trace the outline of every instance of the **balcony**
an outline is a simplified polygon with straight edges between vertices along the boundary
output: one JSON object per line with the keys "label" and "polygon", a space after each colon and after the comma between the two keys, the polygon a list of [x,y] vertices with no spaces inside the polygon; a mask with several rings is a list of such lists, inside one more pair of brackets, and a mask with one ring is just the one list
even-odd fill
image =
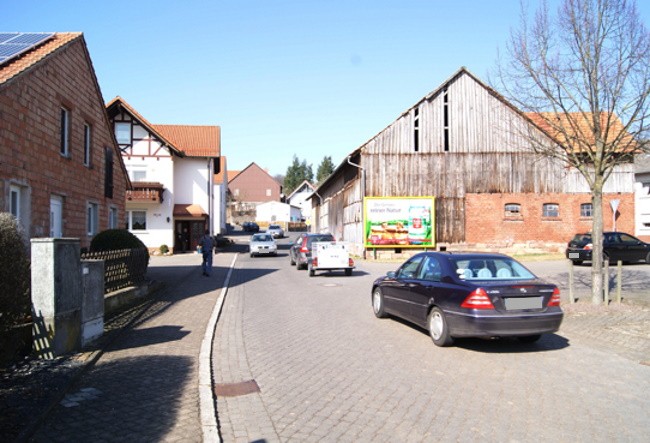
{"label": "balcony", "polygon": [[126,190],[126,197],[127,201],[144,202],[150,202],[163,203],[163,195],[164,187],[161,183],[151,182],[132,182],[133,190]]}

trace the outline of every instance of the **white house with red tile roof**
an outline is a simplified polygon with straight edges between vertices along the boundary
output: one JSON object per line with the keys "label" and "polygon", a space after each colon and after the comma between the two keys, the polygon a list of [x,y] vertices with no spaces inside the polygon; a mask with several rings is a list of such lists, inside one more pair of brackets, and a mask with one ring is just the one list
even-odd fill
{"label": "white house with red tile roof", "polygon": [[215,187],[214,178],[221,168],[220,131],[219,126],[177,125],[167,125],[151,124],[121,97],[116,97],[106,106],[125,165],[134,188],[126,194],[127,228],[141,239],[150,250],[158,250],[163,244],[176,253],[196,250],[200,238],[206,230],[215,235],[221,233],[225,223],[225,192]]}

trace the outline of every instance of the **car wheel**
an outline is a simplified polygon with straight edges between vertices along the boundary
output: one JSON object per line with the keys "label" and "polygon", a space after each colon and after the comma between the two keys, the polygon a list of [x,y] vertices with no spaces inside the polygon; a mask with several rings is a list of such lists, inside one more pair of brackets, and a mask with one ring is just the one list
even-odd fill
{"label": "car wheel", "polygon": [[347,268],[346,270],[345,268],[345,275],[347,276],[351,276],[352,274],[352,270],[351,268]]}
{"label": "car wheel", "polygon": [[517,337],[518,340],[523,343],[533,343],[537,341],[541,338],[541,334],[537,334],[535,335],[521,336]]}
{"label": "car wheel", "polygon": [[573,264],[576,265],[580,265],[584,262],[581,260],[572,260]]}
{"label": "car wheel", "polygon": [[448,346],[453,343],[453,339],[450,335],[448,326],[444,314],[440,308],[434,307],[431,311],[428,318],[428,327],[430,335],[435,345],[442,347]]}
{"label": "car wheel", "polygon": [[315,276],[315,271],[311,268],[309,268],[309,276],[311,277]]}
{"label": "car wheel", "polygon": [[290,253],[290,265],[292,265],[292,266],[296,264],[296,263],[292,255]]}
{"label": "car wheel", "polygon": [[384,298],[381,290],[378,286],[373,292],[372,297],[372,303],[374,315],[378,318],[385,318],[387,315],[385,311],[384,304]]}
{"label": "car wheel", "polygon": [[646,264],[650,264],[650,252],[646,255],[645,260]]}

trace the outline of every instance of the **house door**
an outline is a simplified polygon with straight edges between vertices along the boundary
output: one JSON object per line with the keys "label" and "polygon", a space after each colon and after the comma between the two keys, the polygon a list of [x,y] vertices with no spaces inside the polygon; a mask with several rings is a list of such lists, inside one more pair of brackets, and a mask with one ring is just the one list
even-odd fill
{"label": "house door", "polygon": [[187,252],[190,248],[190,221],[177,221],[175,224],[175,236],[174,253]]}
{"label": "house door", "polygon": [[61,198],[52,196],[50,200],[50,238],[60,238],[63,236],[62,229],[62,205],[63,203]]}

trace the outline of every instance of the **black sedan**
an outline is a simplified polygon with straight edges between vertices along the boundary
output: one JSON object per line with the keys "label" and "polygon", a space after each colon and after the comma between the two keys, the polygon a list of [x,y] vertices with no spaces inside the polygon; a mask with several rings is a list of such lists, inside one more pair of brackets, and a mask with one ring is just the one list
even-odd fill
{"label": "black sedan", "polygon": [[557,286],[541,280],[513,258],[500,254],[433,252],[423,252],[410,258],[398,269],[374,281],[372,289],[372,304],[375,315],[380,318],[392,315],[408,321],[428,330],[434,343],[439,346],[451,346],[455,337],[516,337],[523,342],[535,342],[542,334],[558,331],[563,318],[563,313],[560,307],[560,292]]}
{"label": "black sedan", "polygon": [[[603,246],[604,260],[609,260],[610,263],[615,263],[619,260],[623,262],[633,262],[644,261],[650,264],[650,244],[644,242],[629,234],[621,232],[603,232]],[[591,261],[593,247],[591,233],[585,233],[583,234],[576,234],[573,239],[569,242],[566,251],[566,257],[578,265],[585,261]]]}

